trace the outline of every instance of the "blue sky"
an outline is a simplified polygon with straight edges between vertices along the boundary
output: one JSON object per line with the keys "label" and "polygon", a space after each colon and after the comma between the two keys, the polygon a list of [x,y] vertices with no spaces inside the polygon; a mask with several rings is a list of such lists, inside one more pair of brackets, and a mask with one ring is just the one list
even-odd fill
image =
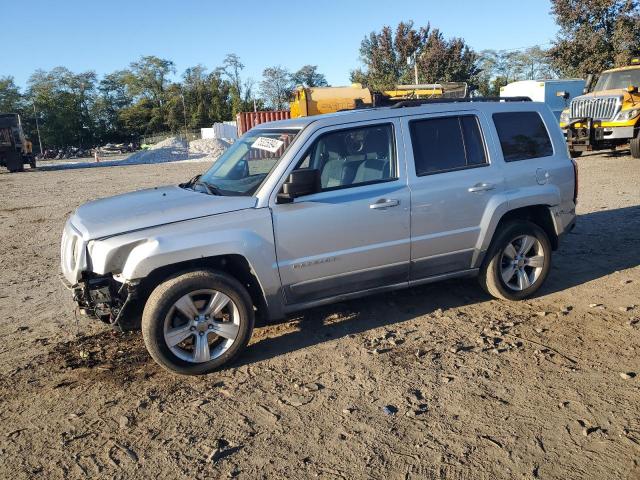
{"label": "blue sky", "polygon": [[173,60],[180,75],[187,67],[200,64],[212,69],[221,64],[226,53],[236,52],[246,66],[242,76],[260,80],[262,69],[277,64],[294,71],[304,64],[316,64],[332,85],[348,84],[350,70],[359,65],[359,44],[366,34],[387,24],[394,26],[400,21],[412,19],[417,26],[430,22],[448,37],[461,36],[475,49],[513,49],[551,42],[557,32],[548,0],[461,0],[448,2],[424,0],[378,1],[321,0],[317,1],[194,1],[137,0],[65,1],[32,0],[27,2],[2,0],[2,18],[21,19],[13,22],[3,21],[0,31],[0,76],[13,75],[19,85],[24,86],[30,74],[37,68],[50,69],[61,64],[76,72],[90,70],[102,74],[123,68],[142,55],[154,55]]}

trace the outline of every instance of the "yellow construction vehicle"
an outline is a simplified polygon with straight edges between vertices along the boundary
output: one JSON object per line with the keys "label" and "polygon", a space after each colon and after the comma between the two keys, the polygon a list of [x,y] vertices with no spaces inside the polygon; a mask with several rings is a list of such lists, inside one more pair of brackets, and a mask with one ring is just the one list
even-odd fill
{"label": "yellow construction vehicle", "polygon": [[585,95],[574,98],[567,109],[563,111],[560,117],[560,126],[564,130],[571,155],[576,158],[583,152],[629,146],[633,158],[640,158],[640,57],[632,59],[629,66],[608,70],[601,73],[595,86],[591,89],[592,75],[587,76]]}
{"label": "yellow construction vehicle", "polygon": [[308,88],[300,87],[295,90],[290,105],[290,113],[292,118],[330,113],[347,110],[392,104],[403,100],[448,97],[465,97],[467,93],[467,83],[449,82],[445,83],[412,85],[398,85],[393,89],[380,92],[372,92],[369,88],[364,88],[361,84],[355,83],[350,86],[336,87],[314,87]]}
{"label": "yellow construction vehicle", "polygon": [[32,142],[26,139],[23,132],[20,116],[16,113],[9,113],[5,114],[0,114],[0,166],[6,167],[11,172],[16,172],[23,171],[24,165],[28,163],[32,168],[36,168],[36,162],[32,147]]}

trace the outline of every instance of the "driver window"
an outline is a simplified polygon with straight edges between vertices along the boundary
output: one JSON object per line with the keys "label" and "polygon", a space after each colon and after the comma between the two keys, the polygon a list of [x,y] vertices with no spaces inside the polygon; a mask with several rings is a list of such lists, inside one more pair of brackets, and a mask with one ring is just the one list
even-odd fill
{"label": "driver window", "polygon": [[392,125],[386,124],[360,128],[336,131],[320,136],[301,161],[297,168],[315,168],[320,171],[321,181],[321,187],[323,191],[391,180],[397,178],[394,142]]}

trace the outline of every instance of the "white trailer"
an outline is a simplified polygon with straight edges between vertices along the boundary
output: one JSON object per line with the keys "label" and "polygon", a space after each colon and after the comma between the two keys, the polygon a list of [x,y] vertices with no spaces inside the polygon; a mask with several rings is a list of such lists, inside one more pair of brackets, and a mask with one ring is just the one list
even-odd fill
{"label": "white trailer", "polygon": [[532,101],[543,102],[548,105],[559,121],[561,111],[569,107],[570,101],[576,96],[582,95],[585,84],[585,80],[581,79],[559,79],[555,80],[529,80],[513,82],[500,88],[500,97],[516,97],[523,96],[531,98]]}

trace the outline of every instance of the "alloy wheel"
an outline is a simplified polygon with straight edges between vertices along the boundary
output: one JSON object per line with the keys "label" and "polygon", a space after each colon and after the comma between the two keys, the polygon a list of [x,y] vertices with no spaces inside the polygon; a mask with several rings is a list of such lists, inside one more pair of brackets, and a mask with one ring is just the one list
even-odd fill
{"label": "alloy wheel", "polygon": [[165,319],[164,326],[164,339],[171,352],[182,360],[193,363],[203,363],[218,358],[232,346],[238,335],[240,328],[240,315],[237,305],[226,295],[218,290],[206,289],[191,292],[179,298],[170,309]]}

